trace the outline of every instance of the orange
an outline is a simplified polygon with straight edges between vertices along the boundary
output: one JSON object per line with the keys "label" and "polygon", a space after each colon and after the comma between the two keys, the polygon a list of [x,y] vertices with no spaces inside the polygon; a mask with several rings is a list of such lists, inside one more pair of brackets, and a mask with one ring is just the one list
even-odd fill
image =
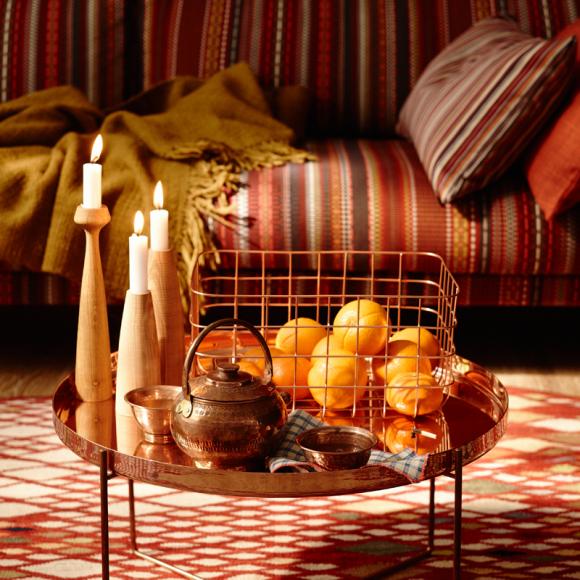
{"label": "orange", "polygon": [[385,310],[379,303],[366,299],[349,302],[340,309],[333,321],[333,328],[334,336],[342,343],[342,347],[353,352],[364,355],[372,355],[384,349],[389,332],[389,321]]}
{"label": "orange", "polygon": [[327,354],[331,354],[333,350],[342,348],[342,341],[332,334],[324,337],[319,341],[316,344],[311,352],[311,358],[313,363],[322,358],[327,356]]}
{"label": "orange", "polygon": [[429,374],[410,372],[396,375],[393,381],[387,386],[387,402],[390,407],[403,414],[411,416],[425,415],[439,409],[443,401],[444,396],[442,387],[439,386],[435,378]]}
{"label": "orange", "polygon": [[[287,391],[295,400],[299,400],[309,397],[310,392],[308,387],[307,379],[311,364],[307,358],[299,357],[295,357],[275,347],[271,347],[270,352],[272,356],[273,368],[272,383],[281,391]],[[256,376],[264,376],[265,372],[265,361],[262,350],[250,349],[243,354],[251,358],[246,359],[239,363],[240,365],[245,364],[249,368],[242,369]],[[252,367],[258,371],[258,375],[251,371]]]}
{"label": "orange", "polygon": [[[261,346],[256,346],[245,349],[241,352],[239,356],[244,360],[250,362],[263,372],[265,367],[265,353]],[[270,347],[270,351],[272,355],[273,347]]]}
{"label": "orange", "polygon": [[311,366],[310,361],[306,358],[290,356],[284,353],[282,357],[274,355],[278,354],[273,352],[273,374],[272,381],[280,391],[286,391],[296,400],[301,400],[309,397],[308,376]]}
{"label": "orange", "polygon": [[423,327],[408,327],[392,334],[389,339],[389,343],[402,342],[410,342],[418,345],[424,355],[430,358],[432,368],[438,367],[439,362],[438,358],[441,352],[440,344],[436,336],[427,329]]}
{"label": "orange", "polygon": [[435,451],[443,435],[443,431],[441,427],[434,416],[426,416],[413,419],[406,417],[400,416],[389,423],[386,429],[384,441],[389,450],[394,453],[398,453],[404,449],[410,449],[419,454],[426,454]]}
{"label": "orange", "polygon": [[389,384],[393,381],[398,374],[405,373],[418,373],[430,374],[432,370],[430,359],[425,357],[416,344],[405,341],[397,341],[393,343],[389,342],[387,362],[385,366],[385,359],[377,357],[373,362],[373,370],[383,381]]}
{"label": "orange", "polygon": [[236,363],[239,365],[239,371],[243,371],[248,373],[255,377],[259,378],[263,376],[263,372],[257,365],[252,362],[248,360],[241,360]]}
{"label": "orange", "polygon": [[343,349],[335,349],[330,357],[321,359],[314,363],[308,374],[308,384],[310,388],[310,392],[315,401],[321,405],[331,409],[343,409],[351,406],[362,398],[366,391],[365,387],[367,383],[366,363],[364,359],[356,357],[350,352]]}
{"label": "orange", "polygon": [[326,336],[326,329],[319,323],[313,319],[302,317],[290,320],[279,329],[276,335],[275,346],[280,349],[289,354],[310,355],[316,343]]}

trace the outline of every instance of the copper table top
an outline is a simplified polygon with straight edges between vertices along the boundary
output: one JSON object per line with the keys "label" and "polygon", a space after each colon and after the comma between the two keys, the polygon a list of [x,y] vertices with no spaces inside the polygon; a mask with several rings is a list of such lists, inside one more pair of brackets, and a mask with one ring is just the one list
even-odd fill
{"label": "copper table top", "polygon": [[[88,462],[99,466],[101,451],[108,451],[109,469],[116,474],[135,480],[177,489],[221,495],[241,496],[280,497],[320,496],[364,492],[410,484],[405,477],[383,466],[377,465],[337,472],[285,473],[250,472],[199,469],[193,466],[191,460],[174,444],[154,444],[144,441],[141,430],[133,417],[115,416],[114,399],[97,403],[82,402],[77,398],[73,375],[60,382],[53,398],[53,419],[56,432],[65,445]],[[444,444],[429,457],[424,474],[424,480],[452,472],[459,448],[464,466],[490,451],[503,435],[507,426],[508,396],[505,388],[494,375],[477,365],[460,357],[455,357],[453,362],[454,384],[442,410],[448,429]]]}

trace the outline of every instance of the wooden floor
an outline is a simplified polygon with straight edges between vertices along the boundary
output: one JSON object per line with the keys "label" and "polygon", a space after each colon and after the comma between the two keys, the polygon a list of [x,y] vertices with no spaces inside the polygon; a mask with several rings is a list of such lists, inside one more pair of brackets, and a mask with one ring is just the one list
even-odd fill
{"label": "wooden floor", "polygon": [[[580,396],[580,310],[548,309],[470,309],[459,309],[455,340],[457,353],[488,368],[507,386],[516,386]],[[52,394],[60,379],[70,373],[74,366],[77,316],[76,309],[55,307],[38,309],[26,308],[0,308],[0,397],[33,396],[47,396]],[[109,311],[112,350],[116,350],[121,313],[118,306]]]}
{"label": "wooden floor", "polygon": [[[15,397],[24,395],[37,396],[51,396],[60,380],[74,369],[76,342],[76,333],[78,310],[72,307],[16,307],[12,308],[2,307],[0,311],[0,397]],[[116,310],[110,310],[109,315],[112,343],[111,347],[116,348],[115,340],[120,324],[120,313]]]}

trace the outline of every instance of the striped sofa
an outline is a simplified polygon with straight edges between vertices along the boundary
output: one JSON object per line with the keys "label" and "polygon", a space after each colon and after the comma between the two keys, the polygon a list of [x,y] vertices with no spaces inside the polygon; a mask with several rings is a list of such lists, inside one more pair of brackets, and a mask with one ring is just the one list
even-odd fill
{"label": "striped sofa", "polygon": [[[461,287],[460,305],[573,306],[580,305],[580,251],[576,250],[580,231],[580,207],[573,208],[548,223],[529,191],[521,168],[515,163],[504,177],[477,193],[449,205],[439,204],[412,144],[397,137],[394,129],[403,103],[429,61],[469,26],[487,16],[510,13],[524,32],[548,38],[580,16],[580,0],[184,0],[21,0],[0,4],[2,67],[0,98],[6,100],[37,89],[67,83],[81,87],[92,100],[105,108],[175,75],[193,75],[205,78],[239,60],[248,61],[265,88],[295,84],[307,86],[312,97],[305,146],[316,154],[318,162],[250,172],[245,179],[246,185],[237,195],[237,216],[250,227],[233,229],[210,223],[219,244],[225,248],[279,250],[393,250],[432,251],[442,256]],[[0,304],[74,302],[79,288],[64,279],[32,273],[0,272]]]}

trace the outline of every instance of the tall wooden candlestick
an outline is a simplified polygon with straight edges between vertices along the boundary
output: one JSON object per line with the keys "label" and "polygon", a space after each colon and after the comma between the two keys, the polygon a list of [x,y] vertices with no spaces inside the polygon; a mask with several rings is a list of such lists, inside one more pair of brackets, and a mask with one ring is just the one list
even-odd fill
{"label": "tall wooden candlestick", "polygon": [[111,221],[110,215],[107,207],[89,208],[79,205],[73,220],[85,230],[86,245],[80,297],[75,369],[75,380],[79,397],[84,401],[93,402],[110,399],[113,393],[109,335],[106,300],[99,245],[100,230]]}
{"label": "tall wooden candlestick", "polygon": [[160,355],[161,371],[161,384],[172,385],[181,385],[185,353],[184,345],[185,335],[184,317],[181,302],[175,254],[173,250],[159,251],[149,250],[149,287],[152,296]]}
{"label": "tall wooden candlestick", "polygon": [[133,416],[131,408],[124,398],[125,394],[132,390],[142,386],[159,385],[161,380],[159,351],[151,293],[137,294],[128,289],[125,299],[120,329],[115,400],[116,415]]}

